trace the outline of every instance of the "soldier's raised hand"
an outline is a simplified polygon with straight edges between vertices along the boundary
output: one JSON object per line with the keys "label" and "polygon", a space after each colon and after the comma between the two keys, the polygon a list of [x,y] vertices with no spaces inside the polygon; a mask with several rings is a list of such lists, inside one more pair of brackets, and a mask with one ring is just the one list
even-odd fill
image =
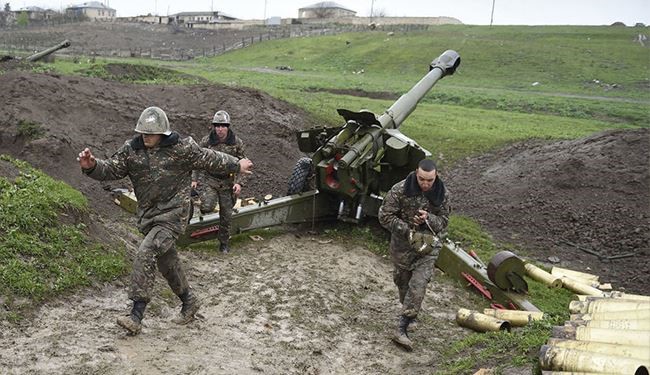
{"label": "soldier's raised hand", "polygon": [[84,169],[91,169],[95,167],[96,163],[95,157],[94,156],[89,148],[85,148],[84,150],[79,153],[78,160],[81,168]]}
{"label": "soldier's raised hand", "polygon": [[240,173],[243,174],[252,174],[253,163],[248,158],[244,158],[239,160],[240,168]]}

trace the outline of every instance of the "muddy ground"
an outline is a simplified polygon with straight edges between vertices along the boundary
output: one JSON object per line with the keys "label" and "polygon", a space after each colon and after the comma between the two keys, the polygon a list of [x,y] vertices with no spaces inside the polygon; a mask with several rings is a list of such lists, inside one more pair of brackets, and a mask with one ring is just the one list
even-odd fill
{"label": "muddy ground", "polygon": [[[377,374],[434,374],[449,343],[467,334],[452,321],[457,309],[477,303],[472,294],[438,275],[430,286],[420,326],[413,336],[418,347],[412,354],[403,352],[388,341],[399,310],[389,261],[357,246],[350,248],[345,242],[333,241],[322,235],[291,232],[240,246],[229,256],[212,253],[181,252],[193,284],[204,300],[202,319],[186,327],[175,327],[170,321],[180,304],[159,278],[142,335],[127,338],[115,324],[115,317],[128,311],[125,285],[120,282],[100,286],[43,304],[28,321],[15,326],[0,321],[0,366],[10,373],[99,374],[226,374],[230,373],[311,374],[336,373]],[[648,294],[648,249],[650,186],[648,154],[650,134],[649,130],[608,131],[575,141],[520,143],[468,161],[443,174],[452,192],[455,211],[478,220],[498,240],[516,244],[528,251],[528,256],[545,262],[554,255],[564,267],[601,274],[602,280],[638,293]],[[144,86],[89,78],[27,73],[13,70],[0,77],[0,152],[25,160],[85,193],[93,207],[95,220],[106,228],[105,232],[92,231],[104,240],[124,241],[132,251],[139,239],[125,228],[131,218],[112,203],[107,189],[129,185],[126,180],[100,184],[81,175],[75,158],[80,149],[89,145],[99,157],[108,156],[133,134],[133,127],[142,109],[153,104],[166,109],[174,130],[198,138],[208,130],[210,117],[218,109],[226,109],[232,116],[233,127],[247,143],[248,155],[255,164],[255,174],[245,187],[243,196],[283,195],[293,163],[301,156],[295,142],[295,130],[315,125],[302,110],[253,90],[206,84],[191,86]],[[20,122],[39,124],[45,133],[34,138],[18,130]],[[609,260],[601,259],[579,248],[590,248],[606,257],[634,253],[634,257]],[[14,174],[5,164],[0,173]]]}

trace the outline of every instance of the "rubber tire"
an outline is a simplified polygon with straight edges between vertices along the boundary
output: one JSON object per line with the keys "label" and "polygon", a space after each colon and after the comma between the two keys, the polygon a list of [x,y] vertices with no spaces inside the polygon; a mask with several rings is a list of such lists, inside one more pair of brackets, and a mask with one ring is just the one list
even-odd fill
{"label": "rubber tire", "polygon": [[312,173],[312,160],[307,157],[303,157],[298,160],[293,169],[289,180],[287,194],[288,195],[296,194],[308,190],[308,179]]}

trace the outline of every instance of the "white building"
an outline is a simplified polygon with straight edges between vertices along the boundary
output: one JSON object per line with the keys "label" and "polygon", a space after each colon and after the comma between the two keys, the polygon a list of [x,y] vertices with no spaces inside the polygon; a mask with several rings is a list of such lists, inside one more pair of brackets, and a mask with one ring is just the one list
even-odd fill
{"label": "white building", "polygon": [[85,16],[92,20],[111,20],[115,19],[116,15],[116,10],[109,7],[100,2],[96,1],[91,1],[76,5],[69,6],[65,11],[68,16],[76,17]]}
{"label": "white building", "polygon": [[298,18],[333,18],[352,17],[356,16],[356,12],[352,10],[348,9],[337,3],[332,1],[324,1],[305,7],[299,8],[299,14]]}

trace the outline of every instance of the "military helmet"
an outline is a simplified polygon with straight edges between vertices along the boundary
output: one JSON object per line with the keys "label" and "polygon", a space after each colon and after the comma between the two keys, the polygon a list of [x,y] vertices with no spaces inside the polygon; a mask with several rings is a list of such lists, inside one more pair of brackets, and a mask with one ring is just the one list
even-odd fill
{"label": "military helmet", "polygon": [[146,134],[155,134],[170,135],[171,131],[169,121],[164,111],[157,107],[148,107],[141,114],[135,128],[135,132]]}
{"label": "military helmet", "polygon": [[212,121],[212,124],[225,124],[230,125],[230,118],[229,114],[225,111],[224,110],[220,110],[215,113],[215,114]]}

